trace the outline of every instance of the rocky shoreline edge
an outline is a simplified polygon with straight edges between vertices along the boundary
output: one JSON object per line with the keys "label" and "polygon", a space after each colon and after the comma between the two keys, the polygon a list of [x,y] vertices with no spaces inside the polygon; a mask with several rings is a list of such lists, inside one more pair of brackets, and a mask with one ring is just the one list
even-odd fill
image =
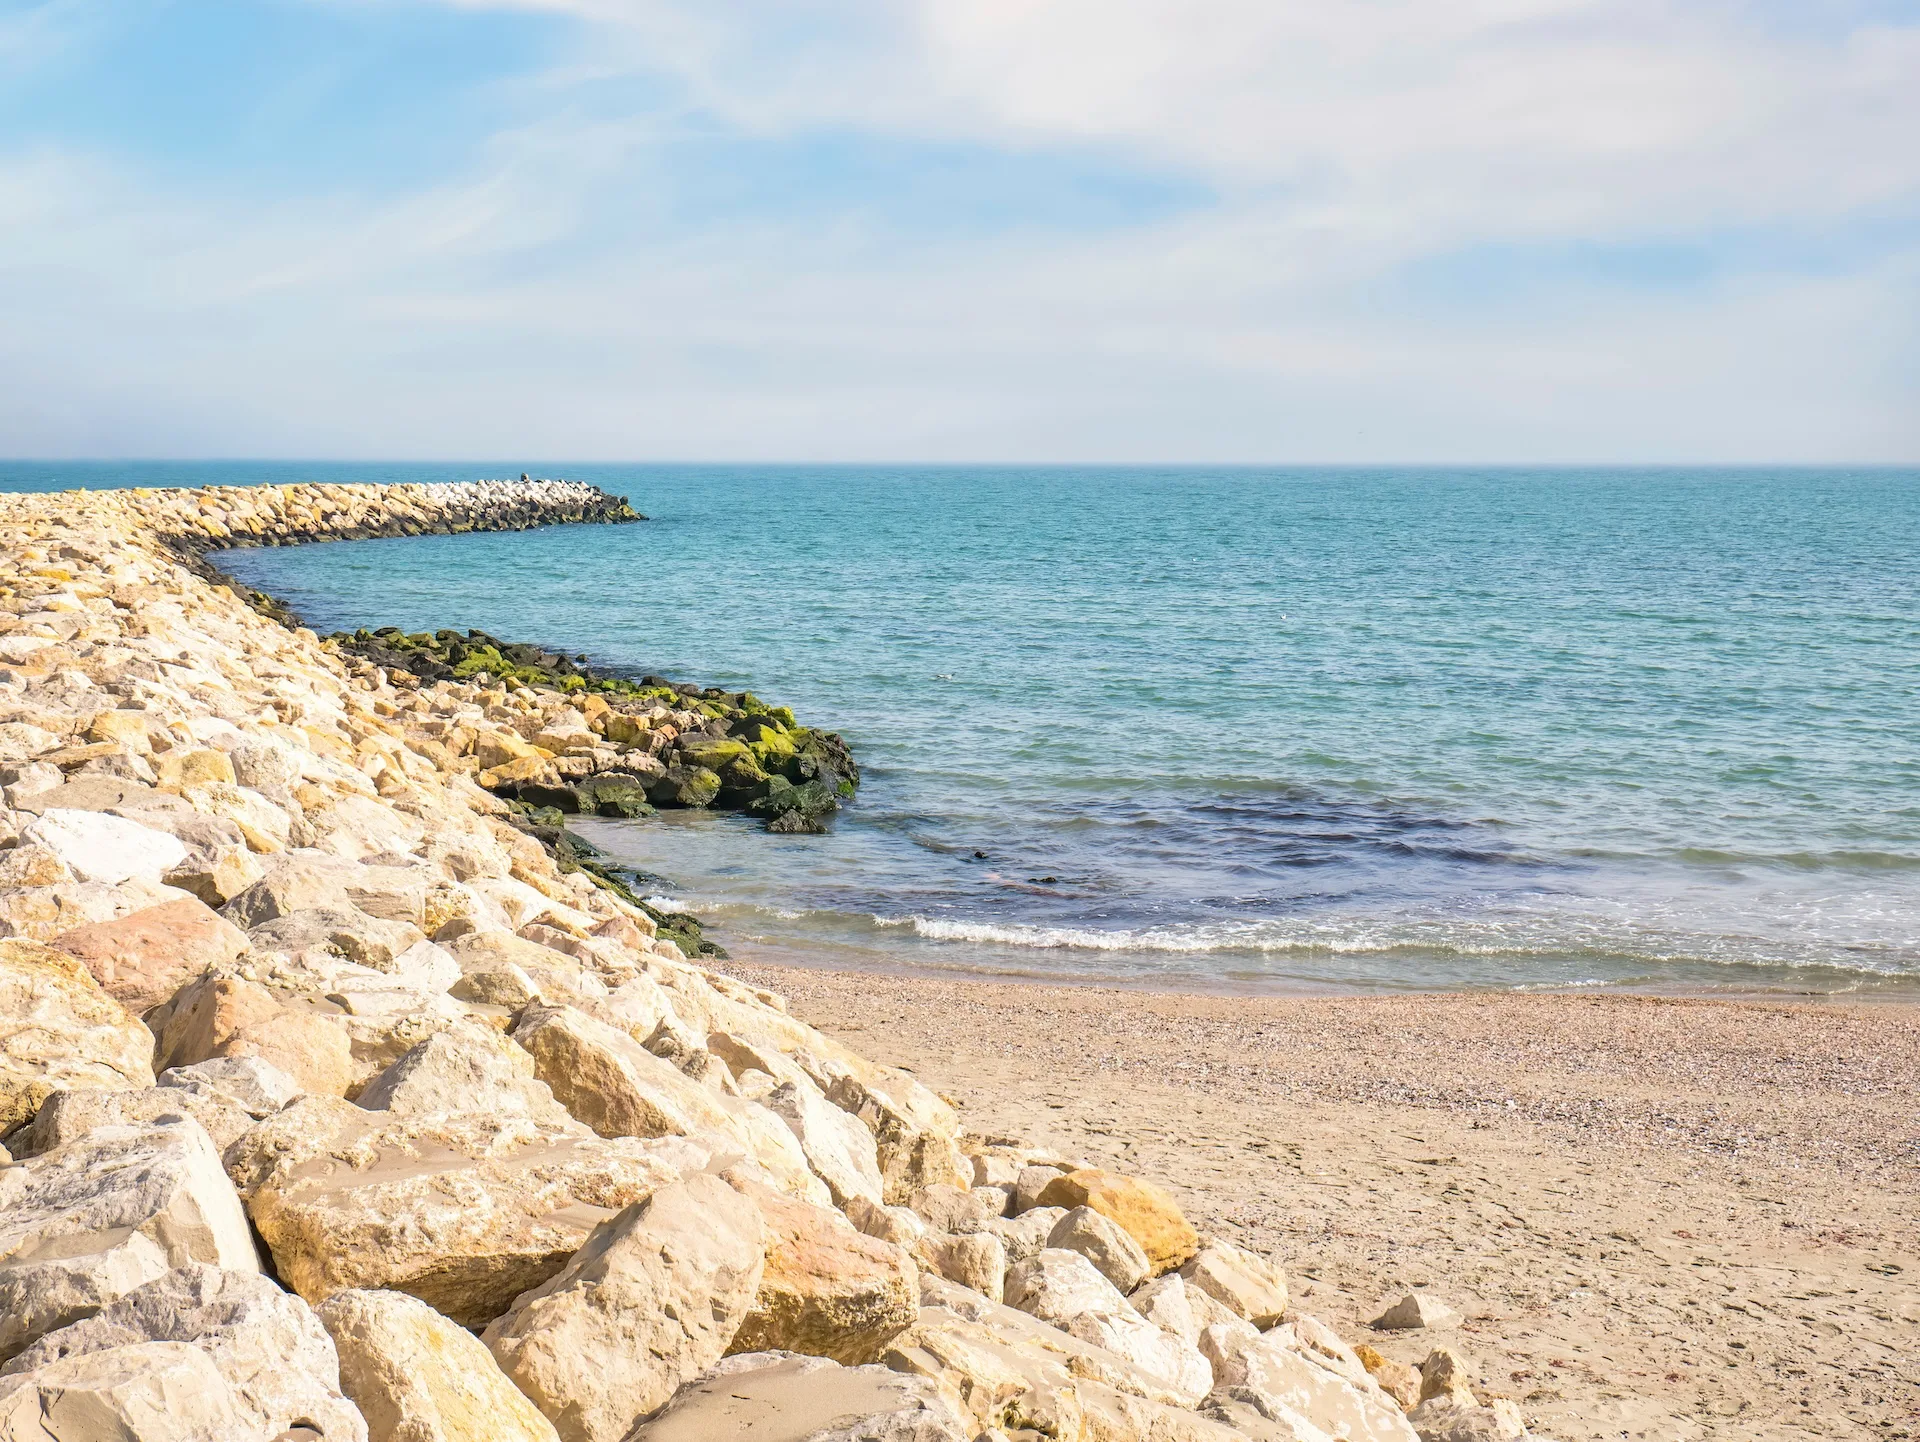
{"label": "rocky shoreline edge", "polygon": [[[1297,1310],[1278,1263],[1194,1231],[1162,1187],[1012,1138],[970,1134],[948,1101],[790,1016],[781,997],[693,961],[646,910],[590,868],[565,868],[482,778],[489,745],[511,762],[549,692],[388,668],[267,615],[209,572],[221,546],[638,518],[625,502],[568,482],[308,486],[6,495],[0,505],[0,1379],[0,1442],[565,1439],[569,1442],[830,1442],[1460,1442],[1527,1435],[1514,1403],[1481,1389],[1449,1350],[1406,1368]],[[1376,1324],[1404,1331],[1432,1321],[1432,1301],[1414,1294]]]}

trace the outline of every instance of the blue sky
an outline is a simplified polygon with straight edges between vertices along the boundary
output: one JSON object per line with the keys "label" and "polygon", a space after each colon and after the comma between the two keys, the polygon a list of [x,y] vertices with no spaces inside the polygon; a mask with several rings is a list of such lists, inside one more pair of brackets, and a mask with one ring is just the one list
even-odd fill
{"label": "blue sky", "polygon": [[1077,0],[218,0],[0,0],[0,454],[55,455],[1192,461],[1915,461],[1920,446],[1920,0],[1680,3],[1643,0]]}

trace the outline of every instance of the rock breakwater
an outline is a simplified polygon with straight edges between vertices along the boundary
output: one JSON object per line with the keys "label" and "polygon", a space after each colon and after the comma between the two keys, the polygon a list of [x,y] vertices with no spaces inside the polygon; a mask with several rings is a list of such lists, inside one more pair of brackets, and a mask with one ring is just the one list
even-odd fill
{"label": "rock breakwater", "polygon": [[[1524,1436],[1512,1403],[1481,1393],[1444,1349],[1417,1373],[1352,1346],[1297,1306],[1278,1263],[1194,1232],[1167,1191],[1013,1139],[972,1135],[943,1098],[788,1015],[782,998],[691,960],[646,910],[587,868],[564,868],[482,778],[529,759],[554,769],[575,750],[537,744],[569,694],[384,666],[273,619],[209,575],[202,557],[218,545],[537,524],[546,519],[627,519],[630,508],[541,488],[305,487],[0,497],[0,1434],[0,1439],[157,1442],[773,1439],[887,1442],[1424,1442]],[[733,726],[749,704],[677,692],[679,713]],[[607,701],[566,733],[591,752],[629,711]]]}

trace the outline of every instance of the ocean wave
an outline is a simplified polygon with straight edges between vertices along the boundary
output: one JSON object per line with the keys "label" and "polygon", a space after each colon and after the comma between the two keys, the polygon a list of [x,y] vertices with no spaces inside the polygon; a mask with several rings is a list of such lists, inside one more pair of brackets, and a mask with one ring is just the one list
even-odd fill
{"label": "ocean wave", "polygon": [[1860,949],[1811,944],[1767,947],[1752,936],[1648,935],[1542,924],[1434,922],[1387,929],[1319,927],[1304,931],[1269,922],[1119,930],[875,915],[871,924],[884,929],[906,929],[924,940],[1037,950],[1175,955],[1220,954],[1376,956],[1444,954],[1466,958],[1522,957],[1573,960],[1610,955],[1663,964],[1749,965],[1823,969],[1877,976],[1920,975],[1920,952],[1889,948],[1871,960]]}

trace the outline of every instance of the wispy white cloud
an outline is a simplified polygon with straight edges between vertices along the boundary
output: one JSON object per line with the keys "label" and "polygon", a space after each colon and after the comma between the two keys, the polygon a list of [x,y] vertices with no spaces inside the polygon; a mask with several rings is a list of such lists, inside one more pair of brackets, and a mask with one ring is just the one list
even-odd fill
{"label": "wispy white cloud", "polygon": [[[1915,337],[1920,334],[1920,161],[1902,137],[1920,132],[1920,28],[1825,20],[1787,34],[1755,7],[1551,0],[1311,5],[1237,0],[872,0],[744,0],[728,8],[663,0],[512,0],[585,28],[575,55],[526,87],[546,99],[437,183],[400,196],[296,195],[265,202],[156,184],[100,152],[47,149],[0,159],[1,450],[78,452],[1166,459],[1888,458],[1920,456]],[[835,132],[1036,153],[1091,154],[1204,186],[1210,203],[1098,229],[900,230],[862,213],[691,221],[674,211],[660,154],[690,121],[745,143]],[[1507,250],[1668,245],[1699,249],[1703,274],[1683,286],[1642,286],[1567,263],[1510,305],[1437,300],[1412,280],[1428,260],[1466,256],[1499,282]],[[1754,235],[1834,237],[1856,227],[1875,237],[1816,265],[1787,262]],[[603,93],[641,75],[651,88],[624,106]]]}

